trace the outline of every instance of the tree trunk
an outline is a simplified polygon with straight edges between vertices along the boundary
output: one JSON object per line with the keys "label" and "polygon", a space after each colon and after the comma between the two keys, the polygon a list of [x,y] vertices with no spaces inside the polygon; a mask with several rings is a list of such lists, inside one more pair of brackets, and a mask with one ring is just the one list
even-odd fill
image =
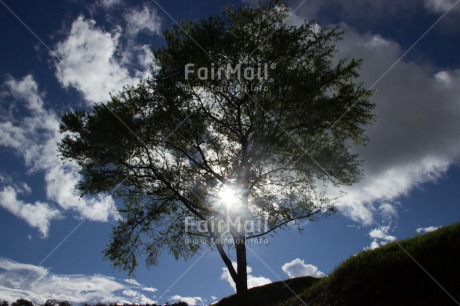
{"label": "tree trunk", "polygon": [[243,232],[238,238],[237,236],[235,240],[235,244],[237,259],[237,279],[235,280],[236,286],[237,295],[239,303],[238,305],[249,306],[248,294],[247,277],[247,268],[246,249],[246,245],[245,236]]}
{"label": "tree trunk", "polygon": [[[238,305],[249,306],[250,304],[248,295],[247,274],[246,239],[245,230],[243,224],[244,220],[239,219],[239,226],[233,236],[235,244],[237,261],[237,278],[235,282],[238,300]],[[245,158],[243,158],[242,167],[242,177],[241,186],[243,191],[241,195],[242,199],[240,215],[239,217],[245,219],[248,209],[248,200],[249,192],[245,169],[246,165]]]}

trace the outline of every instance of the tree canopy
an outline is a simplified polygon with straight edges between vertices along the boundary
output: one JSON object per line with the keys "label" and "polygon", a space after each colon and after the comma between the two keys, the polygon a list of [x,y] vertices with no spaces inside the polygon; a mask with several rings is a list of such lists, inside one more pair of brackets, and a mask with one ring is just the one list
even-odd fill
{"label": "tree canopy", "polygon": [[[364,128],[373,118],[370,94],[357,79],[360,59],[335,59],[335,44],[342,36],[338,28],[321,28],[314,22],[306,22],[300,25],[288,25],[285,20],[289,12],[281,1],[272,1],[257,8],[244,7],[228,8],[222,14],[196,21],[184,21],[164,32],[165,46],[154,51],[155,63],[159,68],[152,77],[134,86],[125,87],[105,104],[96,105],[90,110],[68,112],[62,116],[61,132],[66,134],[59,146],[63,157],[77,161],[82,170],[78,188],[82,194],[111,193],[123,203],[119,210],[122,217],[113,229],[113,236],[104,254],[115,266],[134,272],[139,254],[146,255],[147,265],[155,265],[162,250],[166,250],[177,258],[189,258],[203,247],[215,244],[235,281],[241,276],[246,279],[245,240],[268,233],[303,218],[313,219],[334,211],[334,200],[321,193],[321,184],[348,185],[360,180],[360,160],[349,148],[353,145],[364,145],[366,141]],[[225,220],[230,216],[244,218],[230,225],[229,236],[234,240],[237,251],[238,270],[234,269],[220,242],[214,242],[225,233],[210,226],[212,221]],[[259,225],[242,230],[236,227],[243,220],[251,220]],[[208,244],[184,243],[198,236],[207,239]],[[205,222],[205,231],[196,223],[190,223],[191,218]]]}

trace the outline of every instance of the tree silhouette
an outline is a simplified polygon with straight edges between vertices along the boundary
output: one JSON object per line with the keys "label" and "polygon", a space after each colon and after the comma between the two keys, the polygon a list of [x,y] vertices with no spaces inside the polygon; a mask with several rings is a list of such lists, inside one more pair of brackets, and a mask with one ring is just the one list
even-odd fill
{"label": "tree silhouette", "polygon": [[49,299],[41,306],[71,306],[71,304],[69,302],[60,300],[53,299]]}
{"label": "tree silhouette", "polygon": [[[177,258],[187,259],[207,245],[217,248],[234,282],[242,305],[247,303],[246,244],[248,240],[266,235],[303,219],[315,220],[334,211],[334,199],[327,197],[322,189],[323,184],[341,185],[355,183],[360,177],[360,161],[350,150],[351,144],[364,145],[366,141],[363,128],[373,119],[370,92],[357,82],[359,59],[339,60],[334,59],[335,42],[342,38],[339,29],[320,28],[313,21],[295,27],[284,22],[289,12],[281,1],[272,1],[259,7],[227,8],[222,15],[212,16],[205,20],[182,22],[163,33],[167,44],[154,52],[156,63],[160,68],[152,78],[131,87],[126,87],[106,104],[94,106],[93,110],[68,112],[62,116],[61,132],[66,134],[59,146],[63,157],[79,162],[82,177],[77,187],[84,196],[110,192],[124,203],[119,210],[122,217],[113,229],[112,238],[104,254],[117,267],[134,272],[139,254],[146,255],[146,265],[155,265],[162,250],[166,250]],[[235,248],[237,267],[233,267],[226,245]]]}
{"label": "tree silhouette", "polygon": [[24,299],[19,299],[17,300],[10,305],[12,306],[34,306],[34,305],[31,301]]}

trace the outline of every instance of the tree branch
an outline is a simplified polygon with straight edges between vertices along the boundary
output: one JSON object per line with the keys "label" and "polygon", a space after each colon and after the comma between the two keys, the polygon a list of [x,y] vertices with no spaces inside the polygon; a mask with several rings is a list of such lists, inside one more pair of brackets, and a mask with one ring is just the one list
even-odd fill
{"label": "tree branch", "polygon": [[225,264],[232,278],[235,283],[237,282],[238,276],[235,270],[231,261],[226,254],[221,244],[216,242],[218,240],[214,240],[219,253]]}
{"label": "tree branch", "polygon": [[313,212],[309,214],[296,217],[290,219],[283,222],[267,231],[263,233],[247,237],[246,238],[246,239],[250,239],[259,237],[265,235],[290,222],[296,220],[310,217],[315,214],[321,211],[322,210],[318,209]]}

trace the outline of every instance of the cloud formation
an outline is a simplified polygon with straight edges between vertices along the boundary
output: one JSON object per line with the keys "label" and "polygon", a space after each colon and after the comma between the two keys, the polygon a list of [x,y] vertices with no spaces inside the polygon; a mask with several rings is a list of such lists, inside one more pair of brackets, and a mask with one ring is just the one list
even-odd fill
{"label": "cloud formation", "polygon": [[186,302],[188,305],[193,306],[199,305],[203,305],[204,301],[203,298],[199,297],[183,297],[179,295],[175,295],[171,297],[170,296],[170,300],[174,302]]}
{"label": "cloud formation", "polygon": [[20,298],[24,298],[33,301],[37,304],[43,304],[47,299],[64,300],[75,303],[94,303],[99,302],[108,303],[112,302],[123,303],[134,303],[143,304],[156,302],[139,291],[141,287],[134,285],[127,285],[113,278],[102,275],[60,275],[51,273],[47,268],[33,265],[20,263],[4,258],[0,257],[0,300],[4,300],[12,302]]}
{"label": "cloud formation", "polygon": [[[369,33],[362,34],[344,22],[339,25],[344,32],[344,39],[336,44],[337,52],[334,62],[341,58],[363,58],[359,80],[363,82],[364,86],[375,91],[371,99],[376,105],[375,113],[376,121],[365,129],[370,141],[366,147],[352,148],[364,162],[364,177],[359,183],[341,188],[342,193],[332,187],[328,189],[329,196],[340,197],[337,206],[343,214],[353,220],[365,225],[371,225],[378,219],[387,222],[398,217],[397,208],[401,206],[399,199],[423,184],[436,181],[444,175],[449,167],[460,162],[460,136],[456,131],[460,130],[460,71],[458,67],[438,69],[428,62],[422,64],[409,61],[403,56],[405,52],[398,43],[377,34]],[[291,13],[286,22],[292,24],[299,24],[310,17],[309,12],[324,9],[327,3],[337,5],[343,13],[355,4],[364,7],[370,11],[377,10],[380,14],[389,7],[399,10],[413,9],[413,1],[401,2],[393,6],[381,1],[366,2],[361,0],[348,1],[332,0],[330,1],[310,1],[303,4],[294,12],[295,5],[291,5]]]}
{"label": "cloud formation", "polygon": [[46,237],[48,234],[50,223],[53,219],[58,219],[61,217],[61,213],[46,203],[37,201],[32,204],[30,203],[25,203],[22,201],[17,199],[17,190],[10,186],[6,186],[0,192],[0,206],[6,209],[17,217],[22,219],[28,223],[32,227],[37,228],[43,237]]}
{"label": "cloud formation", "polygon": [[425,0],[425,4],[426,8],[437,13],[443,13],[447,12],[451,10],[456,11],[460,11],[460,6],[457,0]]}
{"label": "cloud formation", "polygon": [[138,282],[134,279],[124,279],[125,282],[133,285],[140,286],[140,283]]}
{"label": "cloud formation", "polygon": [[122,3],[122,0],[99,0],[99,4],[103,7],[107,9],[113,8],[114,7]]}
{"label": "cloud formation", "polygon": [[134,8],[128,11],[124,16],[124,18],[127,24],[127,31],[128,35],[132,36],[136,36],[139,32],[145,32],[151,34],[161,34],[161,21],[156,11],[145,4],[142,9]]}
{"label": "cloud formation", "polygon": [[83,16],[79,16],[72,24],[68,37],[63,41],[57,44],[52,54],[56,61],[55,65],[56,69],[56,77],[63,87],[67,88],[71,86],[75,88],[81,92],[86,100],[95,103],[106,102],[109,98],[109,93],[116,93],[121,90],[124,85],[133,85],[137,83],[137,79],[131,77],[128,69],[120,65],[115,55],[120,37],[120,31],[117,30],[112,33],[105,32],[97,27],[95,20],[86,20]]}
{"label": "cloud formation", "polygon": [[[135,39],[138,33],[144,32],[153,35],[160,35],[161,20],[154,9],[144,5],[141,9],[131,8],[124,16],[126,25],[124,30],[119,24],[110,32],[105,31],[97,26],[93,19],[86,19],[81,15],[72,23],[69,33],[65,39],[57,43],[51,54],[55,61],[56,77],[61,85],[65,88],[73,87],[78,90],[89,104],[106,102],[110,97],[109,93],[116,94],[126,85],[134,85],[150,75],[150,70],[153,65],[153,55],[148,45],[137,45]],[[107,1],[112,5],[116,5],[116,1]]]}
{"label": "cloud formation", "polygon": [[[30,74],[19,81],[11,77],[3,84],[2,103],[8,103],[15,106],[15,110],[11,111],[7,117],[1,118],[0,127],[0,146],[12,149],[16,155],[22,158],[29,173],[38,173],[43,174],[46,193],[46,202],[38,201],[32,204],[26,203],[17,198],[23,193],[18,186],[23,183],[6,184],[0,192],[1,205],[17,216],[25,220],[30,225],[37,228],[45,237],[48,233],[49,226],[51,220],[59,218],[62,211],[69,211],[76,212],[79,217],[95,221],[106,221],[118,218],[118,214],[115,210],[114,201],[109,195],[102,195],[95,197],[81,198],[74,189],[80,178],[77,165],[73,163],[63,163],[58,154],[57,142],[62,138],[59,132],[59,120],[56,114],[45,107],[44,94],[40,93],[37,84]],[[21,112],[21,116],[17,116],[17,112]]]}
{"label": "cloud formation", "polygon": [[288,262],[282,265],[282,269],[285,274],[290,278],[300,277],[305,276],[310,276],[318,278],[324,277],[325,275],[324,273],[320,271],[317,267],[311,264],[305,264],[304,260],[299,258],[297,258],[289,262]]}
{"label": "cloud formation", "polygon": [[[73,163],[63,164],[59,157],[56,143],[62,138],[59,132],[59,119],[54,112],[45,108],[44,94],[38,92],[38,85],[30,74],[20,80],[9,77],[3,85],[5,89],[1,94],[13,101],[13,105],[24,103],[23,107],[28,115],[19,117],[14,107],[3,105],[7,99],[2,100],[1,110],[5,110],[0,118],[0,146],[12,148],[23,160],[30,173],[43,172],[46,185],[46,199],[52,203],[40,201],[33,203],[26,203],[19,199],[20,190],[11,185],[4,186],[0,191],[0,205],[39,230],[44,237],[48,234],[50,221],[62,216],[59,209],[76,211],[81,217],[97,221],[106,221],[111,217],[118,218],[118,214],[114,211],[114,202],[110,196],[100,196],[92,198],[80,199],[73,189],[79,180],[78,167]],[[108,101],[110,93],[116,93],[126,85],[135,85],[140,79],[148,77],[153,63],[153,55],[147,45],[136,45],[134,41],[128,40],[125,50],[120,42],[121,32],[119,27],[112,32],[106,32],[98,28],[94,20],[87,20],[81,16],[73,22],[67,38],[58,43],[51,54],[55,61],[56,77],[64,88],[72,87],[78,90],[89,104]],[[125,15],[128,32],[134,34],[144,31],[158,34],[161,24],[154,10],[145,6],[141,9],[133,9]],[[102,1],[102,5],[116,5],[117,1]],[[139,24],[147,18],[150,22]],[[59,207],[54,207],[53,203],[57,203]]]}
{"label": "cloud formation", "polygon": [[[271,283],[272,281],[271,279],[261,276],[254,276],[251,274],[253,270],[251,266],[247,266],[247,272],[248,276],[247,278],[248,288],[251,288],[260,286]],[[236,287],[234,282],[228,270],[228,268],[224,267],[221,274],[220,279],[223,280],[227,281],[229,284],[234,290],[236,293]],[[232,263],[236,270],[237,265],[236,261]]]}
{"label": "cloud formation", "polygon": [[445,174],[449,167],[460,160],[460,137],[457,132],[460,128],[460,79],[456,70],[444,70],[433,73],[433,69],[428,66],[422,66],[413,62],[399,61],[403,51],[396,42],[371,34],[361,35],[347,25],[342,25],[345,31],[344,40],[338,43],[338,58],[364,58],[360,77],[366,87],[376,90],[371,100],[376,104],[376,122],[367,128],[367,134],[370,140],[367,147],[354,149],[364,161],[364,179],[357,184],[343,189],[346,193],[339,203],[342,212],[352,219],[365,224],[373,224],[375,212],[381,211],[384,215],[396,215],[394,204],[396,200],[422,184],[435,181]]}
{"label": "cloud formation", "polygon": [[141,290],[154,293],[155,292],[159,290],[157,288],[149,287],[143,287]]}
{"label": "cloud formation", "polygon": [[391,232],[391,227],[388,225],[384,226],[381,226],[377,228],[372,229],[369,233],[370,238],[374,239],[373,240],[369,246],[364,248],[366,250],[372,250],[384,245],[390,242],[396,241],[398,239],[394,236],[389,234],[390,230]]}
{"label": "cloud formation", "polygon": [[416,231],[418,234],[422,234],[432,232],[440,228],[440,226],[430,226],[423,228],[421,227],[416,229]]}

